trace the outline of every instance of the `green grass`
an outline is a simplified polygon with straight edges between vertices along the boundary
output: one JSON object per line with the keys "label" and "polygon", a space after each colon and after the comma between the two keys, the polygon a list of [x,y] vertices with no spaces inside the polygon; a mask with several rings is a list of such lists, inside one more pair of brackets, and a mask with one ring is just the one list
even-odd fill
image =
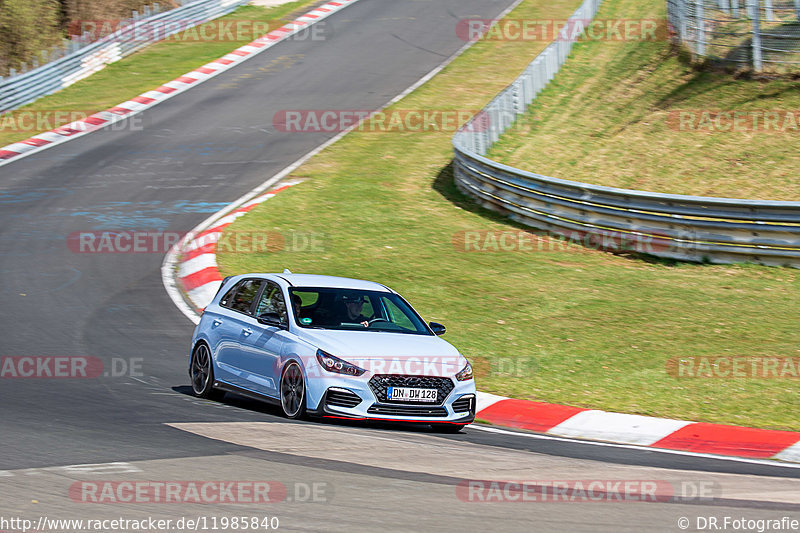
{"label": "green grass", "polygon": [[[33,112],[43,112],[49,121],[52,115],[45,113],[54,111],[83,113],[59,122],[50,121],[50,127],[56,127],[75,119],[109,108],[156,87],[228,53],[260,36],[247,35],[247,31],[243,30],[240,35],[233,33],[235,37],[248,37],[242,40],[205,41],[180,34],[155,44],[110,65],[89,77],[52,95],[46,96],[12,113]],[[229,21],[238,20],[268,23],[271,30],[294,18],[318,0],[300,0],[270,8],[244,5],[228,15],[217,20]],[[45,130],[33,129],[22,131],[13,131],[18,119],[0,121],[0,147],[15,142],[26,139]],[[204,34],[202,27],[186,31],[195,35],[213,35],[213,23],[209,23],[211,28]]]}
{"label": "green grass", "polygon": [[[723,72],[694,70],[672,53],[669,42],[578,42],[570,59],[512,130],[496,143],[488,156],[496,160],[545,175],[610,186],[692,195],[785,200],[800,200],[800,180],[797,176],[797,153],[800,129],[790,121],[779,120],[784,131],[734,131],[690,130],[669,118],[671,113],[699,110],[781,110],[793,112],[795,122],[800,116],[800,84],[790,79],[737,79]],[[664,19],[666,4],[663,0],[613,0],[603,3],[598,19]]]}
{"label": "green grass", "polygon": [[[771,355],[800,356],[797,331],[800,282],[797,270],[751,266],[711,266],[649,262],[576,247],[556,251],[462,252],[453,245],[460,231],[519,231],[504,219],[478,207],[454,188],[450,163],[452,158],[451,133],[390,133],[358,132],[350,134],[292,173],[306,181],[279,194],[233,224],[229,231],[298,231],[325,235],[323,252],[223,253],[218,257],[223,274],[290,269],[295,272],[337,275],[381,281],[403,293],[426,319],[447,324],[449,340],[475,363],[480,390],[521,398],[639,414],[764,427],[800,430],[798,380],[718,379],[676,379],[666,373],[667,360],[674,357]],[[544,43],[479,42],[428,83],[395,105],[395,109],[479,109],[519,72]],[[566,18],[577,2],[526,0],[510,16],[514,18]],[[606,66],[598,63],[594,68],[600,76]]]}

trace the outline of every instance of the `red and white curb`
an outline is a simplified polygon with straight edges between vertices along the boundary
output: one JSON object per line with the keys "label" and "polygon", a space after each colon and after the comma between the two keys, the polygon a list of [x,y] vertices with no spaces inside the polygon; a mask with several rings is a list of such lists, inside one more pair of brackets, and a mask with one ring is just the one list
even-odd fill
{"label": "red and white curb", "polygon": [[790,462],[800,463],[800,432],[769,430],[718,424],[702,423],[609,412],[568,406],[507,398],[479,392],[477,417],[497,425],[515,427],[549,435],[696,453],[762,459],[773,459]]}
{"label": "red and white curb", "polygon": [[82,136],[131,117],[224,72],[249,59],[359,0],[338,0],[329,2],[313,10],[251,42],[219,58],[158,87],[111,108],[94,114],[84,119],[67,124],[24,140],[0,148],[0,166],[4,165],[40,151]]}
{"label": "red and white curb", "polygon": [[211,301],[220,287],[223,278],[219,272],[216,256],[216,247],[223,230],[229,225],[258,205],[271,198],[280,192],[300,182],[296,181],[288,181],[279,187],[245,202],[238,207],[207,225],[206,229],[194,229],[179,245],[180,261],[176,275],[180,289],[196,311],[202,311]]}

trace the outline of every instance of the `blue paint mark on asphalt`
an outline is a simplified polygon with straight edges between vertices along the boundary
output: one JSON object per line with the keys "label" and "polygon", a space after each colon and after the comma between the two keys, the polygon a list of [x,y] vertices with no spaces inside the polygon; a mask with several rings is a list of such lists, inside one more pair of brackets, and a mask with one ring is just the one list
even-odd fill
{"label": "blue paint mark on asphalt", "polygon": [[212,213],[221,210],[230,203],[228,202],[196,202],[192,203],[188,202],[177,202],[174,207],[180,213]]}
{"label": "blue paint mark on asphalt", "polygon": [[172,148],[158,149],[132,150],[125,152],[125,155],[144,155],[148,154],[152,155],[163,154],[180,154],[211,155],[217,153],[229,153],[254,150],[259,151],[263,149],[265,145],[264,143],[258,143],[250,145],[234,144],[204,143],[198,143],[196,144],[189,144],[176,146]]}
{"label": "blue paint mark on asphalt", "polygon": [[56,292],[73,284],[79,280],[82,276],[82,272],[76,268],[72,267],[68,267],[72,272],[72,276],[63,283],[51,291]]}
{"label": "blue paint mark on asphalt", "polygon": [[[124,202],[108,202],[70,213],[54,214],[52,216],[86,217],[94,226],[86,229],[105,229],[109,228],[124,229],[130,228],[163,230],[171,226],[168,217],[176,215],[191,213],[213,213],[227,206],[228,202],[199,202],[179,201],[168,203],[159,201],[141,202]],[[120,209],[126,207],[132,208],[129,210]]]}
{"label": "blue paint mark on asphalt", "polygon": [[169,227],[169,223],[166,219],[147,215],[140,212],[126,213],[121,212],[113,213],[104,213],[81,212],[72,214],[69,216],[76,216],[85,217],[92,221],[94,225],[91,229],[96,230],[109,228],[132,229],[130,228],[163,230]]}
{"label": "blue paint mark on asphalt", "polygon": [[13,204],[37,202],[47,198],[54,198],[68,195],[73,193],[69,189],[63,188],[58,188],[54,189],[38,189],[18,191],[4,191],[0,190],[0,204]]}

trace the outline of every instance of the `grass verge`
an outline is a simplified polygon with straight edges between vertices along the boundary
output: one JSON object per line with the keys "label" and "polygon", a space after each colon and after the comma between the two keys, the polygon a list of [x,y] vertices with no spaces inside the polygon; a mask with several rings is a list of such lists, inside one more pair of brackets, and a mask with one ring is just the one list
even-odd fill
{"label": "grass verge", "polygon": [[[795,379],[677,379],[666,372],[670,358],[698,356],[800,356],[797,335],[799,283],[797,270],[750,266],[710,266],[643,261],[577,247],[536,250],[496,250],[466,252],[459,244],[464,231],[521,231],[499,216],[479,208],[453,186],[451,132],[364,132],[351,133],[292,173],[308,180],[279,194],[230,226],[229,231],[290,231],[321,236],[324,250],[311,252],[221,253],[218,260],[224,274],[289,270],[370,279],[390,285],[405,295],[425,318],[447,324],[447,338],[475,363],[480,390],[520,398],[639,414],[763,427],[799,430],[800,382]],[[436,77],[395,105],[393,109],[479,109],[519,72],[544,43],[488,42],[477,43]],[[574,10],[578,2],[526,0],[509,17],[514,18],[564,18]]]}
{"label": "grass verge", "polygon": [[[723,72],[693,69],[675,55],[665,37],[657,41],[639,42],[594,41],[577,43],[569,61],[510,131],[495,144],[488,156],[498,161],[544,175],[604,185],[668,193],[757,199],[800,200],[800,181],[797,177],[797,150],[800,140],[800,84],[791,79],[737,79]],[[601,19],[666,19],[666,3],[662,0],[615,0],[605,2],[597,16]],[[734,125],[733,118],[719,113],[741,111],[740,124]]]}
{"label": "grass verge", "polygon": [[[217,36],[216,21],[247,21],[259,29],[266,23],[270,31],[299,15],[310,6],[317,4],[320,0],[298,0],[275,7],[243,6],[212,23],[208,23],[173,36],[109,65],[99,72],[56,93],[41,98],[12,112],[4,119],[0,119],[0,147],[23,140],[76,119],[107,109],[149,90],[153,89],[260,37],[247,31],[250,26],[242,25],[242,30],[222,34],[225,39],[212,41],[202,39],[204,35]],[[43,116],[41,120],[20,119],[24,116]],[[46,124],[45,128],[37,129],[37,122]],[[81,113],[77,117],[72,112]],[[53,112],[63,113],[56,116]]]}

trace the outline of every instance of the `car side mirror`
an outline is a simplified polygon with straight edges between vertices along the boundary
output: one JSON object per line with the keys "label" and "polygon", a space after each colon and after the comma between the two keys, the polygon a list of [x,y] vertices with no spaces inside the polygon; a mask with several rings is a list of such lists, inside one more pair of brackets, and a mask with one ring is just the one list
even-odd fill
{"label": "car side mirror", "polygon": [[446,333],[446,329],[444,325],[439,323],[431,322],[430,321],[429,326],[435,335],[440,336]]}
{"label": "car side mirror", "polygon": [[257,317],[257,321],[261,324],[275,327],[284,328],[285,324],[282,322],[279,314],[274,312],[267,312],[262,314]]}

